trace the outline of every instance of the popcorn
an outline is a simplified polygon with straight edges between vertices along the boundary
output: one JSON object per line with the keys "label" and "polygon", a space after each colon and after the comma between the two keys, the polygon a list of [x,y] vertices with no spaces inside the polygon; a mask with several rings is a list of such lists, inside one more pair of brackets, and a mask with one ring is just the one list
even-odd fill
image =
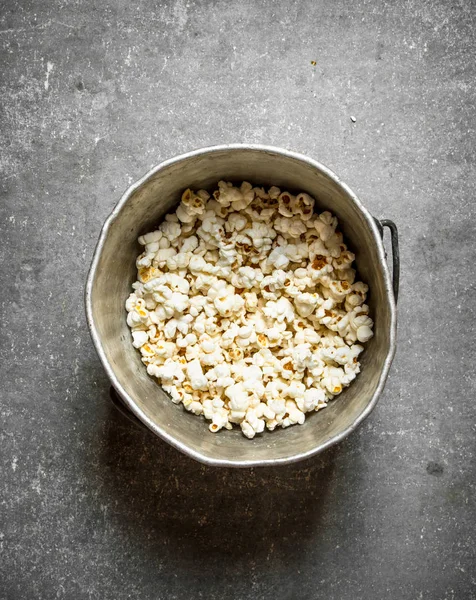
{"label": "popcorn", "polygon": [[288,266],[290,261],[287,255],[286,248],[281,246],[276,246],[269,255],[267,259],[268,264],[278,269],[284,269]]}
{"label": "popcorn", "polygon": [[309,366],[311,366],[311,361],[312,355],[309,344],[303,343],[305,344],[300,344],[294,347],[292,354],[292,359],[294,368],[299,371],[303,371]]}
{"label": "popcorn", "polygon": [[340,368],[330,366],[326,366],[324,370],[324,374],[321,382],[328,392],[331,397],[338,394],[342,392],[342,380],[344,376],[344,371]]}
{"label": "popcorn", "polygon": [[259,285],[259,284],[263,279],[263,273],[258,269],[247,266],[238,268],[237,272],[232,275],[231,280],[232,285],[236,288],[245,289],[251,289]]}
{"label": "popcorn", "polygon": [[275,230],[267,224],[254,221],[252,224],[251,228],[245,229],[244,232],[251,240],[254,247],[263,250],[268,253],[271,247],[272,241],[276,238],[277,234]]}
{"label": "popcorn", "polygon": [[264,314],[280,323],[284,321],[290,322],[294,320],[294,309],[292,304],[286,297],[282,297],[276,301],[268,301],[263,309]]}
{"label": "popcorn", "polygon": [[278,196],[278,210],[279,214],[285,217],[292,217],[294,214],[293,210],[294,202],[294,198],[290,193],[284,192]]}
{"label": "popcorn", "polygon": [[[162,237],[166,238],[171,242],[180,236],[181,232],[181,228],[179,223],[171,221],[165,220],[159,227],[159,231],[162,232]],[[158,245],[157,248],[158,250]]]}
{"label": "popcorn", "polygon": [[[222,409],[218,411],[214,411],[212,418],[212,422],[209,427],[211,432],[215,433],[224,427],[228,424],[228,412]],[[200,403],[196,403],[200,406]]]}
{"label": "popcorn", "polygon": [[185,377],[183,370],[180,365],[169,358],[165,362],[162,366],[155,366],[154,375],[158,378],[165,384],[180,383],[184,381]]}
{"label": "popcorn", "polygon": [[373,336],[373,332],[370,326],[366,325],[362,325],[357,329],[356,334],[357,338],[360,342],[364,343],[371,339]]}
{"label": "popcorn", "polygon": [[251,440],[257,433],[262,433],[264,429],[265,425],[265,420],[257,417],[256,411],[251,408],[246,412],[246,420],[241,423],[241,426],[244,434]]}
{"label": "popcorn", "polygon": [[149,341],[149,337],[147,332],[142,330],[141,330],[132,331],[133,342],[133,346],[138,349]]}
{"label": "popcorn", "polygon": [[233,210],[238,211],[247,207],[254,199],[254,193],[251,185],[247,182],[243,182],[240,188],[236,188],[231,183],[227,183],[221,180],[218,184],[219,188],[213,195],[216,201],[223,206],[227,207],[231,205]]}
{"label": "popcorn", "polygon": [[225,228],[226,232],[239,232],[243,230],[246,226],[248,222],[247,218],[243,214],[237,213],[231,213],[225,222]]}
{"label": "popcorn", "polygon": [[248,312],[253,312],[257,310],[258,306],[258,297],[256,293],[257,292],[249,292],[244,294],[245,300],[245,307]]}
{"label": "popcorn", "polygon": [[173,292],[170,298],[164,304],[168,303],[175,311],[179,313],[183,313],[190,305],[190,301],[188,296],[179,292]]}
{"label": "popcorn", "polygon": [[138,240],[139,244],[144,245],[144,246],[151,243],[158,242],[161,238],[163,234],[161,230],[158,230],[151,232],[139,237]]}
{"label": "popcorn", "polygon": [[294,204],[295,209],[293,214],[299,214],[302,220],[307,221],[312,218],[313,211],[314,207],[314,199],[307,194],[303,193],[299,193],[296,197]]}
{"label": "popcorn", "polygon": [[327,404],[327,399],[324,391],[320,388],[312,388],[306,390],[302,396],[295,399],[296,404],[301,411],[305,413],[313,411],[323,407]]}
{"label": "popcorn", "polygon": [[231,410],[236,411],[242,412],[246,412],[250,404],[249,395],[245,389],[243,382],[234,384],[226,388],[224,393],[229,399],[229,405]]}
{"label": "popcorn", "polygon": [[330,212],[327,211],[320,214],[318,219],[314,222],[314,226],[317,231],[322,242],[326,242],[331,238],[335,231],[335,227],[337,223],[337,221]]}
{"label": "popcorn", "polygon": [[287,257],[293,262],[302,262],[302,260],[309,257],[309,248],[307,243],[294,243],[292,244],[288,244],[285,248],[285,252]]}
{"label": "popcorn", "polygon": [[194,318],[190,315],[182,315],[171,319],[167,322],[164,328],[164,333],[165,337],[170,339],[175,337],[177,332],[187,335],[189,331],[190,324]]}
{"label": "popcorn", "polygon": [[143,250],[137,260],[138,279],[125,303],[133,346],[138,349],[148,374],[158,380],[173,402],[210,421],[209,430],[213,433],[239,425],[244,436],[251,439],[264,431],[304,423],[307,413],[320,410],[354,380],[360,371],[359,357],[365,344],[373,335],[373,324],[367,303],[368,285],[357,280],[352,266],[355,256],[346,246],[336,218],[329,211],[314,214],[314,199],[306,193],[291,194],[274,186],[267,190],[245,182],[238,186],[221,180],[212,196],[204,190],[185,190],[176,211],[167,215],[157,229],[138,237]]}
{"label": "popcorn", "polygon": [[305,420],[305,415],[298,407],[294,400],[287,400],[286,403],[286,411],[288,415],[283,421],[282,427],[285,427],[296,424],[303,424]]}
{"label": "popcorn", "polygon": [[[162,385],[163,389],[170,395],[172,400],[175,404],[179,404],[184,400],[186,395],[183,391],[178,389],[175,385]],[[157,377],[157,373],[160,372],[160,368],[152,364],[147,366],[147,371],[149,375]]]}
{"label": "popcorn", "polygon": [[345,298],[351,291],[351,287],[349,283],[345,281],[331,281],[329,287],[329,296],[337,302],[342,302]]}
{"label": "popcorn", "polygon": [[284,217],[278,217],[275,221],[274,226],[276,230],[292,238],[298,238],[306,232],[307,228],[304,222],[300,218],[294,217],[290,218]]}
{"label": "popcorn", "polygon": [[308,292],[305,292],[294,298],[294,304],[296,308],[297,313],[302,317],[307,317],[314,312],[315,309],[319,302],[319,297],[316,293],[312,294]]}
{"label": "popcorn", "polygon": [[187,368],[187,375],[191,386],[193,390],[206,390],[208,387],[208,383],[207,379],[203,373],[202,367],[198,359],[194,359],[188,363]]}
{"label": "popcorn", "polygon": [[176,344],[178,348],[186,348],[189,346],[194,346],[197,342],[197,336],[193,333],[189,333],[182,337],[178,336],[177,335]]}
{"label": "popcorn", "polygon": [[131,293],[128,298],[125,304],[126,311],[129,312],[133,310],[138,304],[140,300],[138,296],[134,293]]}
{"label": "popcorn", "polygon": [[180,252],[167,258],[166,264],[169,271],[179,270],[186,269],[189,263],[191,257],[190,253]]}
{"label": "popcorn", "polygon": [[182,195],[181,202],[176,212],[176,214],[179,220],[185,223],[189,223],[195,220],[197,215],[202,215],[204,211],[207,200],[209,196],[207,192],[194,194],[190,189],[186,189]]}
{"label": "popcorn", "polygon": [[155,259],[154,259],[157,263],[159,267],[164,267],[169,259],[177,254],[176,249],[170,247],[168,248],[163,248],[159,249],[155,255]]}
{"label": "popcorn", "polygon": [[155,352],[158,357],[166,359],[172,357],[175,353],[176,349],[176,345],[172,342],[162,341],[158,341],[153,347]]}
{"label": "popcorn", "polygon": [[300,399],[304,397],[304,394],[306,390],[306,386],[302,383],[297,381],[292,381],[288,388],[287,393],[288,396],[294,399],[300,398]]}
{"label": "popcorn", "polygon": [[149,312],[145,309],[138,305],[133,308],[129,313],[127,319],[127,325],[131,328],[139,327],[143,325],[148,324],[149,318]]}

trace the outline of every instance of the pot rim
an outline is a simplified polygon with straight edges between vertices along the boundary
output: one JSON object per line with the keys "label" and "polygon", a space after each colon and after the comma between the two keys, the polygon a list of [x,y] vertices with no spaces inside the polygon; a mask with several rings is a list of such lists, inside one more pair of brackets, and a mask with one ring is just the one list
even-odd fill
{"label": "pot rim", "polygon": [[[312,457],[341,441],[357,428],[360,424],[374,409],[383,390],[396,349],[396,307],[390,274],[386,260],[383,242],[374,219],[353,191],[330,169],[319,162],[302,154],[277,147],[266,145],[237,143],[205,147],[175,156],[160,163],[151,169],[127,189],[105,221],[95,248],[87,279],[85,291],[85,304],[87,321],[95,348],[108,377],[127,407],[150,429],[158,436],[183,453],[206,465],[229,467],[251,467],[290,464]],[[325,174],[344,190],[365,219],[376,241],[379,264],[384,276],[386,299],[390,308],[390,338],[389,349],[382,368],[376,389],[365,409],[350,426],[324,443],[308,451],[294,454],[288,457],[250,460],[232,460],[209,457],[181,442],[146,416],[119,382],[106,356],[93,318],[92,295],[99,260],[110,228],[134,192],[159,171],[171,165],[196,156],[227,151],[252,150],[273,154],[277,154],[303,162]]]}

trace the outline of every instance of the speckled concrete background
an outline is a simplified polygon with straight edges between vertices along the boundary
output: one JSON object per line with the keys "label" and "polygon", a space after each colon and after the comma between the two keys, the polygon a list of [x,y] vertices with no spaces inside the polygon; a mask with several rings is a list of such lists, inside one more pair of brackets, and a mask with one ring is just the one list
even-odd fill
{"label": "speckled concrete background", "polygon": [[[402,0],[272,1],[185,1],[4,0],[0,14],[1,194],[1,332],[2,470],[0,596],[3,600],[64,599],[278,599],[455,600],[476,598],[476,488],[474,304],[475,258],[475,4],[470,0]],[[207,144],[242,141],[273,144],[309,154],[335,170],[356,191],[374,215],[394,219],[400,228],[403,264],[398,351],[387,387],[376,411],[352,437],[320,457],[290,468],[244,471],[218,470],[197,465],[149,434],[136,430],[109,405],[107,381],[90,341],[83,312],[83,284],[101,225],[125,188],[158,161]]]}

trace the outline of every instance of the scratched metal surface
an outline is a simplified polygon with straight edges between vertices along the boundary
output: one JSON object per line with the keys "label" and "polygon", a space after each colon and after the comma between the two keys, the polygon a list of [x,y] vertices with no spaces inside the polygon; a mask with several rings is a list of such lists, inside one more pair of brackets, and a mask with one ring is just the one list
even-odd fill
{"label": "scratched metal surface", "polygon": [[[474,345],[475,215],[474,117],[475,113],[475,10],[473,2],[346,0],[290,3],[276,0],[128,2],[3,1],[0,13],[1,241],[1,429],[0,594],[1,600],[46,599],[269,599],[475,599],[476,478]],[[267,143],[306,153],[332,168],[354,189],[374,216],[395,219],[401,234],[402,273],[397,354],[386,390],[375,412],[348,440],[321,456],[296,466],[249,471],[218,470],[194,463],[149,434],[136,430],[109,405],[107,380],[89,340],[82,304],[84,281],[100,227],[124,189],[158,161],[205,145],[234,142]]]}

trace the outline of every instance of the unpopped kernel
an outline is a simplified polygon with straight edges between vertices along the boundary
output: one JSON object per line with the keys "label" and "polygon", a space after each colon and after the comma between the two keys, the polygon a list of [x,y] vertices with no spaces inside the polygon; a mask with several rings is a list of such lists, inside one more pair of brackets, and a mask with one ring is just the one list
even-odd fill
{"label": "unpopped kernel", "polygon": [[355,256],[346,247],[335,216],[329,212],[315,213],[313,198],[304,192],[295,196],[274,186],[267,190],[243,182],[239,188],[221,180],[214,192],[186,190],[175,213],[167,215],[157,229],[138,238],[144,250],[137,260],[138,278],[126,303],[127,322],[132,332],[132,344],[140,351],[149,375],[158,379],[174,403],[183,404],[185,409],[210,421],[209,429],[213,432],[239,425],[244,435],[250,439],[262,431],[303,423],[307,413],[320,410],[354,380],[360,370],[359,355],[373,334],[373,324],[366,301],[369,286],[356,280],[356,273],[352,266]]}

